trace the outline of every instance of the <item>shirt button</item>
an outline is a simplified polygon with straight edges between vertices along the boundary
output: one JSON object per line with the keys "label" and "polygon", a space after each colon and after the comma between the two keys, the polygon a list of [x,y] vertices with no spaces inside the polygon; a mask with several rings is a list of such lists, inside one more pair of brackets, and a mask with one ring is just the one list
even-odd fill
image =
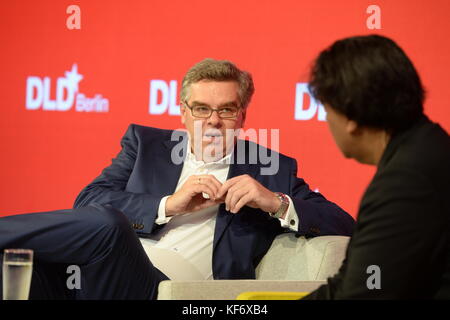
{"label": "shirt button", "polygon": [[290,221],[290,225],[293,226],[296,224],[294,219],[291,219]]}

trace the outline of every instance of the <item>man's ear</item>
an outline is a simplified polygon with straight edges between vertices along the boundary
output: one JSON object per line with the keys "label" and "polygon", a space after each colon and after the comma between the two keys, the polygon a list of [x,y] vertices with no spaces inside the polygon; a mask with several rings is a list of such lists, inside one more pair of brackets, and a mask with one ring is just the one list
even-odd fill
{"label": "man's ear", "polygon": [[360,130],[361,128],[356,121],[348,119],[347,120],[346,127],[345,127],[348,134],[353,135],[358,135],[360,134]]}
{"label": "man's ear", "polygon": [[241,128],[243,128],[245,123],[246,117],[247,108],[244,108],[242,112],[242,117]]}
{"label": "man's ear", "polygon": [[185,106],[182,103],[180,106],[181,122],[183,124],[185,124],[185,120],[186,110]]}

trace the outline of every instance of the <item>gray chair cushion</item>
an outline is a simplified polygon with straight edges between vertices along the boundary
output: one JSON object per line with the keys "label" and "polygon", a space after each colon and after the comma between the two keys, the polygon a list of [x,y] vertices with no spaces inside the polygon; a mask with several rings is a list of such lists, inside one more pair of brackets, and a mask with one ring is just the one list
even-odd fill
{"label": "gray chair cushion", "polygon": [[336,273],[341,265],[344,258],[349,237],[339,236],[323,236],[307,239],[303,237],[296,238],[293,233],[288,233],[277,236],[271,247],[259,264],[256,270],[256,278],[262,280],[301,280],[306,281],[325,280]]}

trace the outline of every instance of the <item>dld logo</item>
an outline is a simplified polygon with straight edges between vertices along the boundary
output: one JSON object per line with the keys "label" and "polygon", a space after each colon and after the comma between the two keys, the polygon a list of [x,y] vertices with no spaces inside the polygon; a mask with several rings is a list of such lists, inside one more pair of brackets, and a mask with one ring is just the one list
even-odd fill
{"label": "dld logo", "polygon": [[323,106],[317,101],[313,98],[308,88],[308,83],[296,83],[295,110],[295,120],[308,120],[312,119],[317,112],[317,117],[319,121],[326,121],[326,112]]}
{"label": "dld logo", "polygon": [[180,106],[176,104],[177,96],[177,80],[172,80],[168,83],[163,80],[150,80],[149,105],[149,114],[159,115],[165,113],[167,110],[169,115],[180,115]]}
{"label": "dld logo", "polygon": [[51,100],[51,79],[48,77],[41,78],[36,76],[31,76],[27,77],[26,97],[26,110],[37,110],[41,108],[45,111],[69,111],[75,104],[75,111],[80,112],[109,112],[109,103],[108,99],[104,98],[100,94],[96,94],[94,98],[88,98],[83,94],[78,92],[78,83],[83,79],[82,75],[78,73],[77,65],[75,63],[71,70],[65,72],[65,77],[59,77],[56,82],[56,99]]}

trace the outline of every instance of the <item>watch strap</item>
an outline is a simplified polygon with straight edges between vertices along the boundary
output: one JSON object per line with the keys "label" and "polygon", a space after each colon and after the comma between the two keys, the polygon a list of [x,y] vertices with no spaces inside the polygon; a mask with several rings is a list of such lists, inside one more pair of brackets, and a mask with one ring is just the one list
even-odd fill
{"label": "watch strap", "polygon": [[286,211],[289,205],[289,200],[285,194],[279,192],[275,192],[276,195],[279,200],[280,200],[281,204],[279,208],[276,212],[272,213],[273,212],[269,212],[269,215],[274,218],[281,218]]}

